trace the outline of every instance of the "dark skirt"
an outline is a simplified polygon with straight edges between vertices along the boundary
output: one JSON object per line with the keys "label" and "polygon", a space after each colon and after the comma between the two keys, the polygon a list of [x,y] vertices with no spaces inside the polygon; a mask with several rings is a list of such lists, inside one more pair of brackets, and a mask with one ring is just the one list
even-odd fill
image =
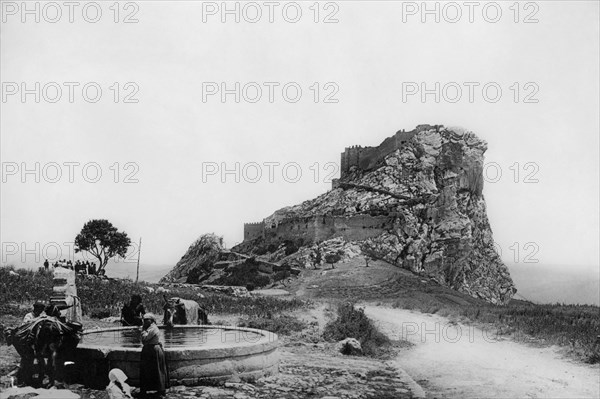
{"label": "dark skirt", "polygon": [[169,378],[164,351],[160,345],[144,345],[141,354],[140,377],[140,391],[165,391],[169,386]]}

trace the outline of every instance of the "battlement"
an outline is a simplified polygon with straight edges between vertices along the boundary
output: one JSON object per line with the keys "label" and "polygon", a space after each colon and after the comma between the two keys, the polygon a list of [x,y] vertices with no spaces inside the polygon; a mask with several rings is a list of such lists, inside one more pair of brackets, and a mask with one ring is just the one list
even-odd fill
{"label": "battlement", "polygon": [[264,227],[265,227],[264,222],[255,222],[253,223],[244,223],[244,240],[250,240],[259,237],[263,235]]}
{"label": "battlement", "polygon": [[244,223],[245,226],[260,226],[258,225],[263,226],[264,224],[264,222],[251,222],[247,223]]}
{"label": "battlement", "polygon": [[[286,220],[281,222],[275,222],[267,227],[264,222],[244,223],[244,241],[250,240],[259,237],[267,238],[273,235],[305,235],[308,241],[320,241],[325,237],[329,237],[337,231],[344,231],[343,236],[354,239],[363,239],[381,229],[388,228],[387,221],[380,226],[380,221],[373,222],[370,217],[362,216],[348,219],[344,217],[328,219],[324,217],[322,223],[317,222],[322,218],[316,217],[310,217],[306,220]],[[378,147],[364,147],[360,145],[355,145],[348,147],[341,153],[340,178],[332,180],[332,189],[343,187],[343,179],[348,176],[351,168],[358,168],[363,171],[374,170],[382,164],[386,156],[408,143],[418,132],[431,129],[439,129],[440,126],[420,125],[411,131],[399,130],[393,136],[386,138]]]}
{"label": "battlement", "polygon": [[359,145],[355,145],[350,147],[346,147],[343,153],[341,153],[340,168],[341,172],[340,179],[346,177],[352,167],[357,167],[364,171],[370,170],[376,168],[384,159],[387,155],[401,147],[411,139],[418,132],[428,127],[430,125],[420,125],[415,130],[408,132],[404,130],[399,131],[393,136],[387,138],[378,147],[363,147]]}

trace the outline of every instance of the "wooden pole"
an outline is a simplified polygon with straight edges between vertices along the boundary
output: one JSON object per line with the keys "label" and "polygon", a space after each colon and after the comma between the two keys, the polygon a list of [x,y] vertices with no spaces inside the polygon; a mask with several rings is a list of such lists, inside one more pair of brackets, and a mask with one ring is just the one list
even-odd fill
{"label": "wooden pole", "polygon": [[136,284],[138,283],[139,277],[139,267],[140,263],[141,247],[141,238],[140,236],[138,251],[137,267],[136,274]]}

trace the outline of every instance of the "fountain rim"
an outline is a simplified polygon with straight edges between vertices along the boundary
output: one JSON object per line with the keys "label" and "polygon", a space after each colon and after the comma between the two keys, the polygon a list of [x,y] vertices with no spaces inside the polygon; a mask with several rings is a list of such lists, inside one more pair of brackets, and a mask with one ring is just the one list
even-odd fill
{"label": "fountain rim", "polygon": [[[173,328],[180,329],[216,329],[236,331],[244,331],[259,334],[263,337],[268,337],[268,341],[241,345],[235,343],[221,346],[185,346],[173,348],[166,347],[164,350],[166,354],[175,354],[183,352],[201,352],[205,355],[211,357],[221,357],[234,355],[241,355],[240,351],[247,355],[275,350],[279,345],[278,335],[270,331],[244,327],[240,327],[216,325],[177,325]],[[76,349],[86,351],[99,351],[105,354],[118,352],[125,354],[141,353],[142,347],[129,347],[105,345],[83,344],[79,344]],[[138,327],[124,326],[119,327],[114,327],[95,329],[87,329],[82,332],[83,336],[91,334],[135,329]],[[160,325],[159,328],[164,329],[165,325]]]}

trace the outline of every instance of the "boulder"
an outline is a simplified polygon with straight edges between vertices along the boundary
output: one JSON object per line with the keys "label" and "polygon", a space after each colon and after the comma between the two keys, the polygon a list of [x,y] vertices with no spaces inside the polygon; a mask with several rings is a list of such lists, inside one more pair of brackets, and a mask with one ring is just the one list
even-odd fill
{"label": "boulder", "polygon": [[354,338],[346,338],[340,341],[336,345],[336,350],[345,355],[362,355],[362,348],[360,342]]}
{"label": "boulder", "polygon": [[222,293],[236,297],[251,297],[250,293],[246,287],[236,286],[230,286],[208,285],[203,285],[202,288],[207,291],[217,292]]}

